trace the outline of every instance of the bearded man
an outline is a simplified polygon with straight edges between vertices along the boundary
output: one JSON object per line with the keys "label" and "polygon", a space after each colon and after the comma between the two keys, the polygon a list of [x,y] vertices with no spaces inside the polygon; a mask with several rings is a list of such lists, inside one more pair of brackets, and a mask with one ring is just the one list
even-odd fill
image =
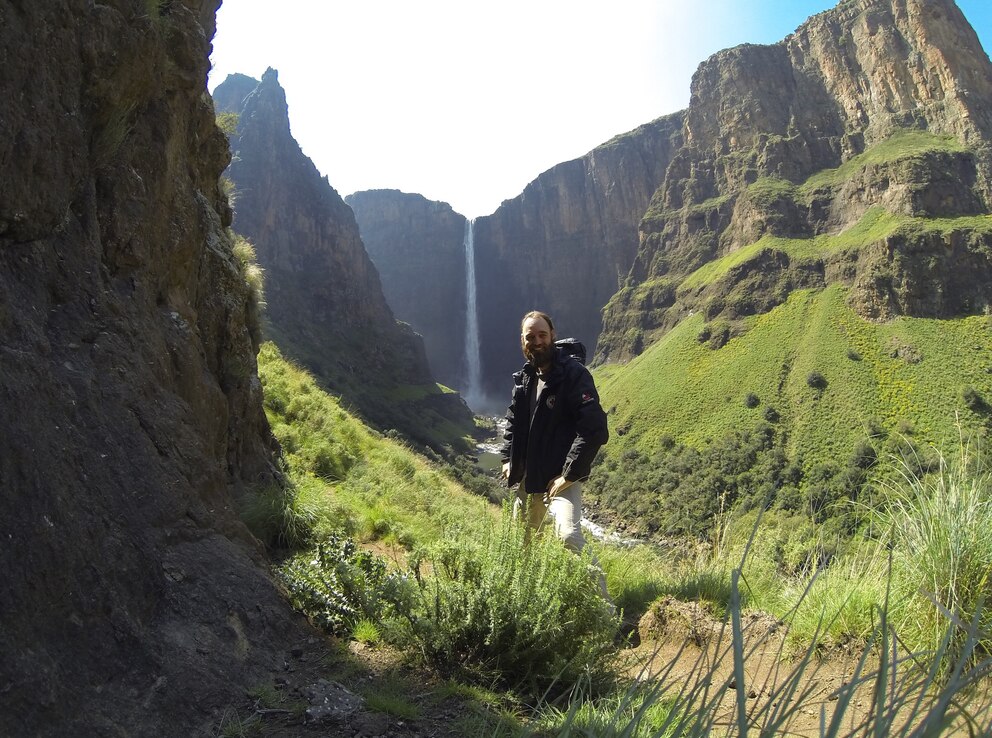
{"label": "bearded man", "polygon": [[514,516],[526,510],[528,530],[539,530],[549,514],[558,535],[569,549],[578,552],[586,545],[581,528],[581,482],[587,478],[596,453],[609,437],[606,417],[590,372],[578,359],[563,352],[555,345],[556,336],[551,318],[543,312],[531,311],[521,320],[521,346],[526,362],[522,370],[513,375],[514,385],[502,450],[503,474],[509,486],[519,483],[514,504]]}

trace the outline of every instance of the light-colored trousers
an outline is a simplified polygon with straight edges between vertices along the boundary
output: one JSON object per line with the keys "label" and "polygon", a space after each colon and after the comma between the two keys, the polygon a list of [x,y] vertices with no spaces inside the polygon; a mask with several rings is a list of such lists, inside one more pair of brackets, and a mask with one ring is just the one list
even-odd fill
{"label": "light-colored trousers", "polygon": [[[576,553],[581,552],[586,544],[581,525],[581,482],[574,482],[550,501],[550,504],[545,504],[543,495],[526,493],[523,489],[523,482],[518,486],[513,507],[513,519],[520,519],[526,509],[528,534],[532,531],[539,532],[548,522],[552,523],[556,534],[568,549]],[[599,585],[603,598],[610,602],[604,574],[594,553],[590,560],[598,575]]]}

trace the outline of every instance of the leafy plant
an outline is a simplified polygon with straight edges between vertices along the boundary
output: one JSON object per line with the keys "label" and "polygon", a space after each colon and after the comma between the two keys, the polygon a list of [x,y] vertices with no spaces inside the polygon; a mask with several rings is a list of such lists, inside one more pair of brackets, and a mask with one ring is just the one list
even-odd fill
{"label": "leafy plant", "polygon": [[[407,641],[421,653],[426,662],[445,673],[462,673],[487,682],[493,680],[515,686],[533,696],[553,687],[560,690],[572,687],[584,676],[598,684],[607,678],[607,661],[618,625],[611,605],[601,598],[588,556],[578,556],[566,550],[555,536],[541,535],[525,546],[523,526],[513,520],[507,505],[500,526],[492,525],[479,538],[451,537],[434,545],[416,567],[416,587],[396,610],[404,619],[403,631]],[[423,571],[423,562],[430,565],[429,573]]]}
{"label": "leafy plant", "polygon": [[826,378],[821,372],[814,370],[807,375],[806,382],[808,386],[816,390],[821,391],[825,390],[828,385],[828,382]]}
{"label": "leafy plant", "polygon": [[270,548],[283,549],[298,549],[307,545],[312,538],[318,515],[314,505],[308,503],[306,497],[299,494],[297,488],[290,482],[285,486],[270,484],[254,490],[241,505],[241,517],[255,537]]}
{"label": "leafy plant", "polygon": [[360,619],[354,626],[351,635],[354,640],[364,643],[374,645],[380,643],[382,639],[382,635],[380,629],[374,621],[367,619]]}
{"label": "leafy plant", "polygon": [[237,134],[237,129],[240,117],[236,112],[227,111],[221,113],[216,116],[216,121],[217,125],[226,136],[231,137]]}
{"label": "leafy plant", "polygon": [[308,616],[315,624],[333,635],[349,635],[361,621],[379,622],[385,615],[392,591],[399,585],[400,575],[387,573],[385,562],[370,552],[359,549],[353,540],[345,536],[332,534],[310,551],[298,554],[276,569],[278,577],[286,587],[293,605]]}
{"label": "leafy plant", "polygon": [[117,104],[99,117],[96,131],[94,136],[93,155],[95,166],[99,169],[109,166],[133,130],[135,114],[137,103],[124,101]]}

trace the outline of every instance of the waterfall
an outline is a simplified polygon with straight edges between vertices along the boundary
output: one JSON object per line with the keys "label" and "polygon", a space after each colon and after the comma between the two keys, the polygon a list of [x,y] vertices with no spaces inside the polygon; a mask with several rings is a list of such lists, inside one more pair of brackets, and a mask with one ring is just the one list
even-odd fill
{"label": "waterfall", "polygon": [[465,343],[467,375],[465,398],[470,407],[481,399],[481,377],[479,335],[477,305],[474,242],[474,220],[466,219],[464,243],[466,272],[466,339]]}

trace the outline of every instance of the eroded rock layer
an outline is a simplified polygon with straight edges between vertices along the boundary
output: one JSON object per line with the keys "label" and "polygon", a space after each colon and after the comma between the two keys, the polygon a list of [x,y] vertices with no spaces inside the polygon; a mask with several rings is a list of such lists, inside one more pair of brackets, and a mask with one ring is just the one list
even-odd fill
{"label": "eroded rock layer", "polygon": [[[782,42],[771,46],[746,45],[720,52],[703,63],[695,75],[679,148],[640,225],[638,252],[625,285],[606,307],[598,360],[624,361],[635,355],[688,314],[705,309],[708,318],[735,318],[779,304],[792,288],[822,285],[825,279],[851,285],[851,305],[869,320],[904,314],[938,317],[981,311],[992,301],[989,235],[965,220],[949,229],[932,225],[934,219],[986,214],[991,204],[992,67],[973,30],[951,0],[851,0],[812,18]],[[777,253],[777,263],[752,264],[745,271],[762,275],[760,281],[733,270],[718,280],[682,281],[697,269],[767,238],[808,239],[849,233],[847,247],[820,248],[819,258],[797,261],[781,243],[767,245]],[[907,224],[871,230],[881,213],[915,220],[919,238]]]}

